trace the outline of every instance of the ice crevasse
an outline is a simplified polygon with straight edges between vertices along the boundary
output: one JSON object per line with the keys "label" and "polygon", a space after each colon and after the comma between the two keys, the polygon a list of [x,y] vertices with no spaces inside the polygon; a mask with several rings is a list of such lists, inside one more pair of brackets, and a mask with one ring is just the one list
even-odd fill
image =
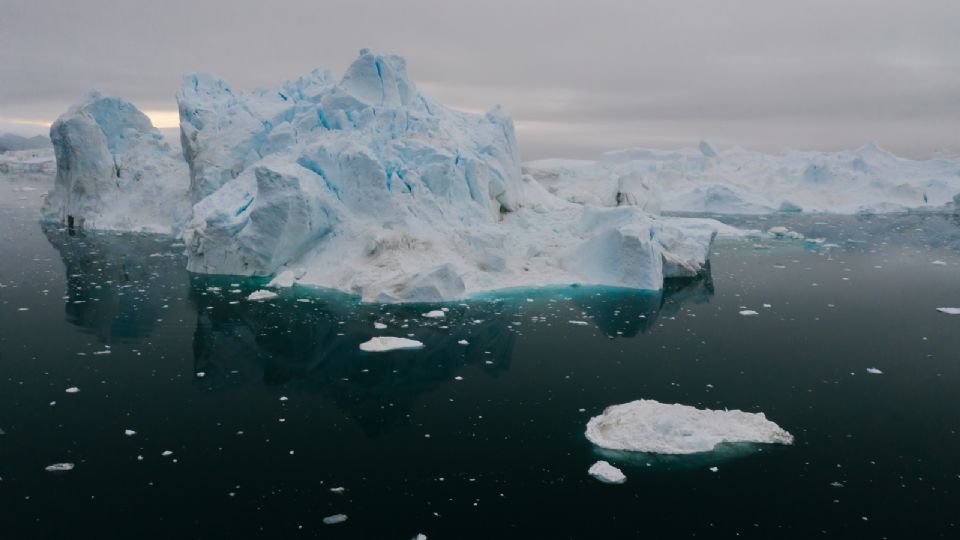
{"label": "ice crevasse", "polygon": [[[123,100],[95,95],[60,118],[51,130],[58,157],[57,183],[45,211],[48,219],[64,221],[68,215],[92,228],[163,231],[183,236],[191,272],[277,277],[275,285],[312,285],[350,292],[369,302],[451,301],[494,289],[571,284],[598,285],[660,290],[666,277],[692,276],[703,270],[718,224],[711,220],[659,218],[657,194],[632,190],[618,207],[572,202],[549,192],[533,178],[523,174],[511,117],[498,107],[482,115],[453,110],[422,95],[408,78],[404,58],[362,51],[340,80],[320,69],[273,88],[241,94],[220,78],[203,74],[187,75],[177,96],[180,114],[182,156],[173,156],[143,114]],[[147,208],[139,221],[131,208]]]}

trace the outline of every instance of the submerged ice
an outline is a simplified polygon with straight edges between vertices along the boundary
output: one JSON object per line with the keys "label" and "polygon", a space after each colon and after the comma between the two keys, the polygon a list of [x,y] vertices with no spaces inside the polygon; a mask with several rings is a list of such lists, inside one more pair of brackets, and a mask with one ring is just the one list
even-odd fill
{"label": "submerged ice", "polygon": [[793,436],[773,422],[768,420],[763,413],[749,413],[738,410],[716,410],[702,409],[680,404],[666,404],[651,400],[639,400],[606,408],[601,415],[590,418],[585,434],[589,441],[604,449],[665,454],[687,454],[712,451],[721,443],[766,443],[793,444]]}

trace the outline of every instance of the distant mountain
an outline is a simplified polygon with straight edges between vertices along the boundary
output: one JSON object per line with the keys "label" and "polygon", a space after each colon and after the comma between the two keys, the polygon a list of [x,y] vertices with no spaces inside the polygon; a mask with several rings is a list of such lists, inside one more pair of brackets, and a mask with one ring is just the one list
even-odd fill
{"label": "distant mountain", "polygon": [[25,150],[46,148],[51,146],[51,142],[48,136],[44,135],[39,135],[28,138],[13,134],[7,133],[0,136],[0,153],[15,150]]}

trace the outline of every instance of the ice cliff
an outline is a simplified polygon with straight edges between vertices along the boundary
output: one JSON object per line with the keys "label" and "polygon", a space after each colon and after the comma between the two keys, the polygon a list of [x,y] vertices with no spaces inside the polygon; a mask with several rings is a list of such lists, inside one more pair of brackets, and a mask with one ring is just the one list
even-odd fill
{"label": "ice cliff", "polygon": [[705,140],[695,149],[668,151],[638,148],[609,152],[596,161],[543,160],[524,163],[524,170],[542,182],[550,192],[565,200],[607,206],[630,204],[645,206],[660,201],[662,211],[727,214],[765,214],[779,212],[814,212],[845,214],[897,212],[911,209],[944,207],[960,192],[960,161],[953,159],[912,160],[900,158],[872,144],[851,151],[829,152],[789,151],[779,155],[735,149],[720,152]]}
{"label": "ice cliff", "polygon": [[189,214],[190,208],[186,197],[187,167],[174,148],[166,143],[147,117],[129,102],[94,92],[55,121],[50,130],[56,158],[56,178],[53,191],[48,195],[43,211],[46,220],[95,229],[171,233],[178,231]]}

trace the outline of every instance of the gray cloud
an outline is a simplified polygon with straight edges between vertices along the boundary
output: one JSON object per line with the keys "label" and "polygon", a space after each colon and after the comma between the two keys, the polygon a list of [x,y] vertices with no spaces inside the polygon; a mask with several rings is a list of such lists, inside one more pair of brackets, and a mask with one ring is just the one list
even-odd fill
{"label": "gray cloud", "polygon": [[143,109],[172,109],[181,75],[195,71],[214,71],[242,89],[269,85],[321,66],[341,73],[361,46],[406,55],[412,77],[424,91],[455,106],[483,110],[499,102],[515,116],[525,158],[552,156],[591,157],[603,150],[639,144],[674,147],[694,144],[705,136],[722,146],[737,145],[758,149],[855,147],[871,139],[905,155],[924,156],[939,148],[960,150],[960,3],[953,0],[922,0],[894,3],[869,0],[611,1],[572,2],[552,1],[278,1],[4,0],[0,7],[0,128],[28,132],[39,127],[10,123],[9,119],[52,119],[91,88],[130,99]]}

